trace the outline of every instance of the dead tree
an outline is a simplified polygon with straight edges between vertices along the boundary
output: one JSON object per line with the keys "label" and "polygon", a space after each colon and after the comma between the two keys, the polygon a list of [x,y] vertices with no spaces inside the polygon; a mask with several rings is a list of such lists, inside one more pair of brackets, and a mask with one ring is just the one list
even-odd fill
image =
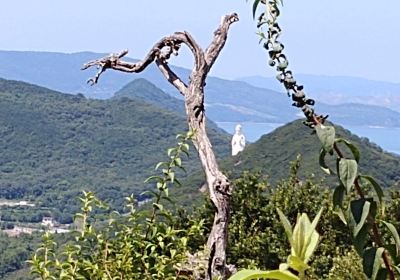
{"label": "dead tree", "polygon": [[[93,85],[97,83],[100,76],[105,70],[110,69],[131,73],[137,73],[141,72],[154,61],[165,77],[184,97],[188,124],[190,129],[196,131],[193,143],[198,152],[201,163],[206,175],[206,180],[208,185],[210,197],[216,209],[213,225],[207,244],[209,252],[209,262],[207,274],[207,280],[220,275],[224,280],[231,272],[231,267],[226,264],[226,256],[228,221],[230,209],[230,199],[232,188],[226,176],[220,171],[210,142],[206,132],[206,121],[204,111],[204,90],[206,77],[224,46],[227,39],[227,34],[232,23],[238,21],[238,15],[234,13],[223,17],[210,45],[204,51],[188,32],[177,32],[160,40],[153,46],[144,59],[136,63],[119,60],[127,54],[128,50],[97,60],[91,61],[84,65],[82,69],[86,69],[95,65],[99,70],[95,77],[87,81]],[[187,45],[194,57],[194,66],[190,75],[189,83],[185,84],[171,69],[168,65],[168,60],[172,54],[177,55],[182,44]]]}

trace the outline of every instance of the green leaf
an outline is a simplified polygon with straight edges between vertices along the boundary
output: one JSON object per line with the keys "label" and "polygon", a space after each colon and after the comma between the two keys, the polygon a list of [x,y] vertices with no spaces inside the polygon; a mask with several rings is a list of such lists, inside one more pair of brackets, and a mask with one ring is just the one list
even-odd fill
{"label": "green leaf", "polygon": [[296,256],[290,255],[288,258],[287,262],[290,268],[291,268],[297,271],[298,272],[303,272],[309,268],[309,266],[302,260]]}
{"label": "green leaf", "polygon": [[171,156],[172,152],[173,152],[177,149],[175,148],[169,148],[167,151],[167,155],[170,156]]}
{"label": "green leaf", "polygon": [[255,0],[253,4],[252,12],[253,14],[253,19],[255,19],[255,15],[256,15],[257,8],[260,2],[260,0]]}
{"label": "green leaf", "polygon": [[347,225],[347,221],[345,217],[344,213],[342,209],[343,205],[343,202],[346,190],[342,184],[339,184],[335,189],[333,193],[333,201],[334,213],[337,214],[341,221],[346,225]]}
{"label": "green leaf", "polygon": [[168,163],[166,162],[160,161],[162,162],[157,163],[156,167],[153,169],[158,170],[156,169],[160,168],[160,166],[164,165],[168,165]]}
{"label": "green leaf", "polygon": [[160,210],[163,210],[163,205],[158,203],[153,203],[153,208]]}
{"label": "green leaf", "polygon": [[[369,248],[364,251],[363,258],[363,268],[364,272],[367,276],[369,279],[374,280],[379,279],[378,276],[379,271],[382,267],[383,261],[382,255],[385,249],[381,247],[377,248]],[[385,279],[387,278],[382,278]]]}
{"label": "green leaf", "polygon": [[168,177],[169,177],[171,182],[174,183],[175,179],[175,172],[172,172],[172,171],[168,173]]}
{"label": "green leaf", "polygon": [[372,185],[374,189],[376,194],[377,194],[380,204],[383,205],[383,200],[384,194],[382,188],[380,186],[372,176],[362,175],[361,175],[358,177],[366,180]]}
{"label": "green leaf", "polygon": [[288,62],[286,59],[285,61],[278,64],[277,69],[279,71],[284,71],[288,66]]}
{"label": "green leaf", "polygon": [[370,214],[374,217],[376,210],[376,202],[372,201],[369,201],[365,199],[357,199],[359,200],[354,200],[350,202],[350,226],[353,230],[353,236],[356,237],[366,222],[367,220],[368,215]]}
{"label": "green leaf", "polygon": [[341,184],[335,188],[335,189],[333,193],[333,203],[334,209],[337,207],[342,208],[343,206],[343,202],[345,194],[345,189],[343,185]]}
{"label": "green leaf", "polygon": [[316,229],[316,227],[319,221],[323,211],[323,208],[321,208],[315,217],[311,225],[310,231],[315,231]]}
{"label": "green leaf", "polygon": [[144,183],[148,183],[150,181],[155,180],[159,182],[160,182],[164,179],[162,177],[158,176],[151,176],[147,178],[144,182]]}
{"label": "green leaf", "polygon": [[355,249],[360,256],[362,256],[364,248],[364,247],[369,236],[368,233],[370,229],[370,226],[367,224],[365,224],[359,232],[357,236],[353,239],[353,244]]}
{"label": "green leaf", "polygon": [[323,147],[320,152],[319,161],[320,166],[323,171],[329,175],[332,175],[336,173],[326,164],[325,159],[327,153]]}
{"label": "green leaf", "polygon": [[277,211],[281,222],[284,228],[289,241],[291,244],[292,246],[292,234],[293,236],[292,228],[288,219],[287,218],[279,208],[277,208]]}
{"label": "green leaf", "polygon": [[340,181],[341,181],[346,188],[347,192],[350,193],[355,180],[357,176],[357,172],[358,166],[357,162],[355,160],[349,159],[340,158],[338,164],[338,173]]}
{"label": "green leaf", "polygon": [[182,166],[182,162],[181,158],[178,158],[174,159],[174,162],[176,166],[181,167]]}
{"label": "green leaf", "polygon": [[277,270],[269,271],[247,270],[242,270],[237,273],[228,279],[231,280],[249,280],[263,278],[281,280],[299,280],[299,278],[295,275],[289,271],[283,271]]}
{"label": "green leaf", "polygon": [[321,124],[320,124],[315,127],[315,128],[317,135],[322,144],[325,151],[329,153],[330,152],[332,151],[335,140],[335,128],[332,126],[325,126]]}
{"label": "green leaf", "polygon": [[342,138],[339,138],[334,142],[339,143],[344,143],[351,151],[354,157],[354,158],[357,162],[358,163],[360,159],[360,153],[357,147],[349,141],[346,140]]}
{"label": "green leaf", "polygon": [[399,275],[400,273],[400,267],[398,266],[394,266],[394,267],[398,273]]}
{"label": "green leaf", "polygon": [[299,217],[293,230],[292,241],[292,245],[291,254],[298,257],[305,263],[307,263],[315,250],[319,240],[319,234],[315,229],[314,225],[318,218],[311,223],[307,215],[303,213]]}
{"label": "green leaf", "polygon": [[398,232],[394,225],[388,222],[382,221],[386,227],[387,227],[391,234],[395,242],[396,248],[396,257],[399,257],[400,255],[400,237]]}

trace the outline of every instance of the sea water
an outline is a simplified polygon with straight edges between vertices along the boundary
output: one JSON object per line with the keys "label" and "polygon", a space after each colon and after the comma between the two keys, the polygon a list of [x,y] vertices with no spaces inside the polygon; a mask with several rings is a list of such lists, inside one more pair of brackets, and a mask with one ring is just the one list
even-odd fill
{"label": "sea water", "polygon": [[[365,137],[382,147],[386,151],[400,155],[400,128],[383,127],[371,126],[351,126],[345,125],[344,128],[361,137]],[[239,124],[243,125],[242,126],[242,130],[246,137],[249,142],[254,142],[258,140],[262,135],[269,133],[278,127],[284,125],[283,123],[262,123],[248,122],[244,122]],[[217,125],[228,133],[233,134],[234,132],[234,128],[237,123],[233,122],[217,122]]]}

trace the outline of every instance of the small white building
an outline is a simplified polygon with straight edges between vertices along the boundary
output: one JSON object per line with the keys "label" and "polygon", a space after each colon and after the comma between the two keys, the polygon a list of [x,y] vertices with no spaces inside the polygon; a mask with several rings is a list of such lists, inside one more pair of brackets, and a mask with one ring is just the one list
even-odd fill
{"label": "small white building", "polygon": [[53,228],[55,224],[55,222],[53,218],[51,217],[43,217],[42,220],[41,225],[45,226],[46,227]]}

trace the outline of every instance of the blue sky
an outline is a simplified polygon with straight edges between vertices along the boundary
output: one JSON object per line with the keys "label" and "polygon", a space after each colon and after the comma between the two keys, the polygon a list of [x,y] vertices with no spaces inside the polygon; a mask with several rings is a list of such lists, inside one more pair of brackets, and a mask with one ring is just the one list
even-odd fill
{"label": "blue sky", "polygon": [[[273,71],[266,66],[266,56],[259,44],[251,14],[251,0],[247,3],[243,0],[170,0],[166,1],[158,0],[149,1],[145,0],[3,0],[0,12],[0,50],[24,50],[69,52],[86,51],[113,52],[128,48],[132,57],[139,58],[143,56],[156,40],[178,30],[188,30],[205,48],[211,39],[212,33],[217,26],[222,15],[233,11],[238,13],[241,20],[232,27],[227,45],[214,68],[212,75],[228,78],[253,75],[273,76]],[[298,73],[357,76],[377,80],[400,82],[400,72],[398,68],[400,61],[400,1],[396,0],[377,1],[373,0],[286,0],[282,13],[283,40],[293,70]],[[171,63],[183,66],[190,67],[192,63],[189,53],[185,51]]]}

